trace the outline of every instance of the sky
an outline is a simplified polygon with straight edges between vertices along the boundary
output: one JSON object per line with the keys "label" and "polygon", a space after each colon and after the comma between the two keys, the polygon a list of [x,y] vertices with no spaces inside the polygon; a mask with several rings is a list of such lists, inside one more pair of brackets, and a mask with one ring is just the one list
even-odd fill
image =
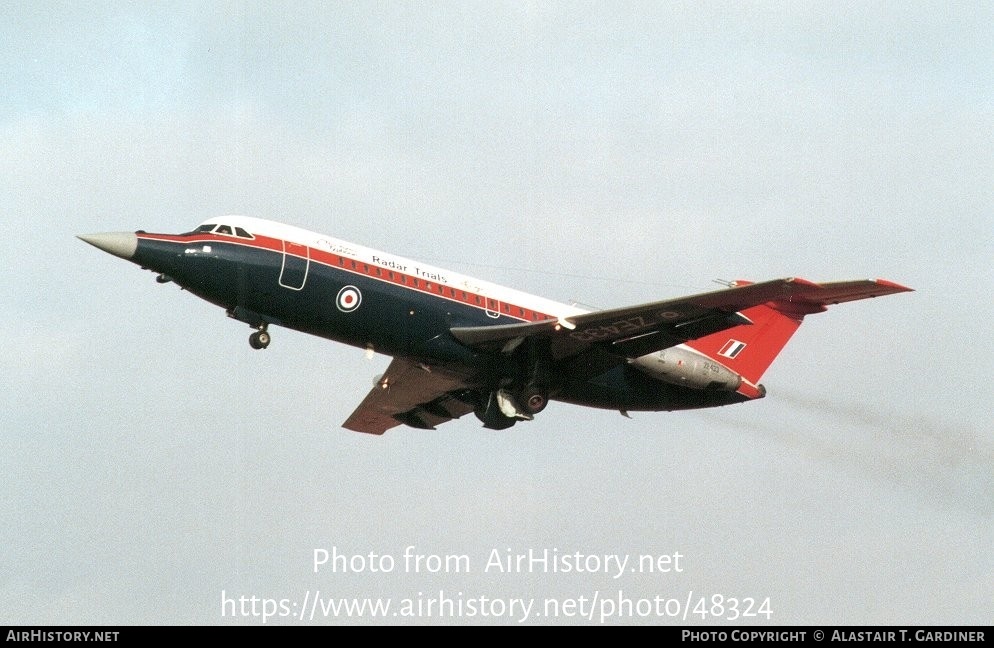
{"label": "sky", "polygon": [[[982,3],[937,3],[237,2],[13,4],[0,15],[0,231],[3,370],[0,374],[0,623],[25,625],[394,623],[719,624],[752,607],[748,624],[987,624],[994,612],[994,418],[989,407],[994,236],[994,49],[991,7]],[[398,428],[374,438],[339,428],[390,360],[278,327],[264,353],[249,349],[249,329],[208,304],[74,238],[79,233],[137,230],[179,233],[211,217],[233,213],[275,219],[566,302],[613,308],[715,289],[712,280],[799,276],[816,281],[885,277],[917,291],[838,307],[809,318],[764,378],[768,398],[714,411],[620,414],[553,403],[534,421],[495,433],[470,415],[432,432]],[[507,573],[487,564],[494,553],[567,555],[590,571]],[[609,558],[678,555],[680,569],[608,571]],[[330,600],[389,600],[386,616],[323,613]],[[412,569],[404,554],[428,556],[455,558],[440,573]],[[313,565],[322,550],[350,558],[345,568]],[[635,612],[619,616],[605,603],[626,600]],[[640,615],[640,602],[659,599],[664,610]],[[537,601],[526,616],[512,599]]]}

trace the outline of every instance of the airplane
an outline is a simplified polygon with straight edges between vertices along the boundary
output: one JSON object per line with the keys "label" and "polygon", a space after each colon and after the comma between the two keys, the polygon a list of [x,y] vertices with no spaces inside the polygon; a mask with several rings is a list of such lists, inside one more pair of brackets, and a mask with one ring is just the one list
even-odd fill
{"label": "airplane", "polygon": [[830,305],[913,290],[884,279],[815,283],[798,277],[761,282],[735,281],[720,290],[621,308],[590,310],[553,301],[416,261],[277,222],[244,216],[226,216],[208,220],[191,231],[180,234],[125,232],[79,235],[80,240],[155,273],[158,283],[172,283],[225,310],[227,315],[254,328],[248,340],[254,350],[270,346],[270,325],[284,327],[392,356],[388,369],[342,426],[347,429],[377,435],[400,425],[429,430],[472,411],[487,429],[503,430],[542,412],[550,400],[628,413],[634,411],[669,411],[722,406],[764,398],[767,389],[758,381],[808,315],[823,312]]}

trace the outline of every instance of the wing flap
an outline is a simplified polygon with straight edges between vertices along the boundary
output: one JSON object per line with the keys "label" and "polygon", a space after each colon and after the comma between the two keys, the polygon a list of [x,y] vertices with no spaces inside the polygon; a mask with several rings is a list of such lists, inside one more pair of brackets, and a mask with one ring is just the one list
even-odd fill
{"label": "wing flap", "polygon": [[532,336],[545,336],[552,335],[556,330],[557,320],[545,320],[540,322],[530,322],[518,324],[471,327],[454,327],[449,330],[458,341],[470,347],[495,351],[519,338],[524,338]]}
{"label": "wing flap", "polygon": [[394,358],[383,377],[377,383],[342,426],[347,429],[364,433],[380,435],[392,428],[402,424],[421,429],[433,429],[440,424],[461,416],[473,410],[473,405],[459,398],[455,395],[466,389],[465,376],[439,368],[431,368],[400,358]]}

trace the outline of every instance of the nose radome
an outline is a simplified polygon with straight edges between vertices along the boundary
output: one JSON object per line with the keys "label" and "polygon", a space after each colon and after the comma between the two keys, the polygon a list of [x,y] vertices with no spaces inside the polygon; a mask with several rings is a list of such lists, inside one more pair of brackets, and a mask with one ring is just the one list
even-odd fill
{"label": "nose radome", "polygon": [[136,234],[129,232],[117,232],[113,233],[103,233],[79,235],[76,237],[106,252],[121,258],[130,260],[134,255],[137,249],[137,238]]}

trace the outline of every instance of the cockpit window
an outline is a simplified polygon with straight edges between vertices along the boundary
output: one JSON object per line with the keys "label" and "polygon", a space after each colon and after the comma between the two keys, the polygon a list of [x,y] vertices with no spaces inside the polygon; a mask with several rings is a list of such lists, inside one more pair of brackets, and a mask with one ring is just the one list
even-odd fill
{"label": "cockpit window", "polygon": [[247,239],[252,239],[256,238],[242,227],[226,225],[219,225],[215,223],[209,223],[198,226],[193,232],[187,234],[193,234],[205,232],[213,232],[213,233],[239,237]]}

